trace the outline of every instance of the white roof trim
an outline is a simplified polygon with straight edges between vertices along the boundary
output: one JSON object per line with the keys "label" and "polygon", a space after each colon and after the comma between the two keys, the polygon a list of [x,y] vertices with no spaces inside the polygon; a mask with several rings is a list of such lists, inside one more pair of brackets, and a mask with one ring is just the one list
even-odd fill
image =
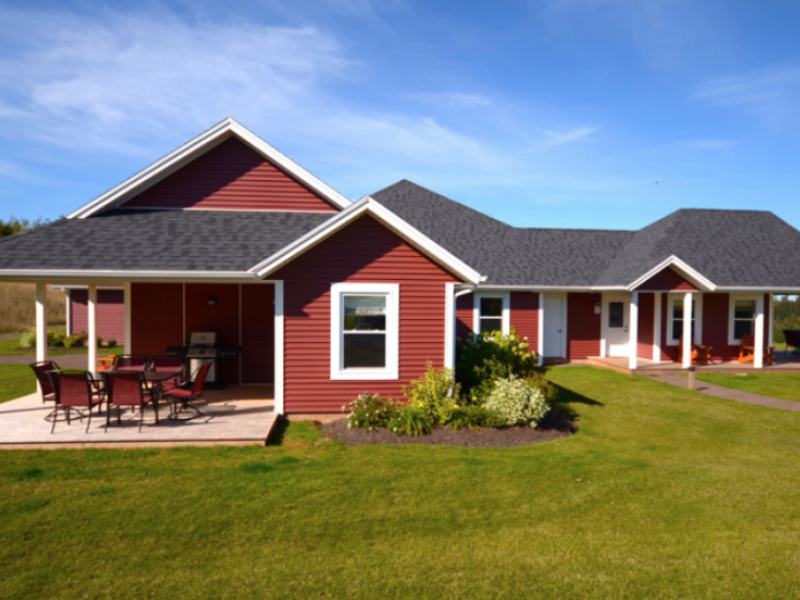
{"label": "white roof trim", "polygon": [[104,270],[71,270],[67,269],[57,270],[53,269],[39,270],[3,269],[0,273],[0,280],[80,282],[91,281],[118,281],[122,282],[135,281],[207,281],[230,282],[253,282],[260,281],[255,275],[249,272],[233,271],[146,271]]}
{"label": "white roof trim", "polygon": [[232,118],[227,118],[202,133],[175,150],[70,214],[66,218],[86,218],[118,202],[122,202],[153,185],[220,143],[231,137],[236,137],[276,165],[307,186],[337,207],[342,209],[352,204],[349,200],[243,126]]}
{"label": "white roof trim", "polygon": [[477,283],[485,279],[483,276],[454,255],[410,225],[370,196],[366,196],[359,201],[269,257],[249,270],[262,278],[282,267],[364,214],[369,214],[434,260],[468,282]]}
{"label": "white roof trim", "polygon": [[675,255],[673,255],[663,261],[627,286],[628,291],[633,291],[641,285],[666,268],[673,267],[682,272],[682,274],[694,284],[704,291],[714,291],[718,288],[715,284]]}

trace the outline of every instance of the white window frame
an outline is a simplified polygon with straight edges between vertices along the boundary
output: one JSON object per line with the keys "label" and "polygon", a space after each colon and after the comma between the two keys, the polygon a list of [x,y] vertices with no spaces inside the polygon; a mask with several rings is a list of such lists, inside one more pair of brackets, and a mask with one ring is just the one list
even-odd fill
{"label": "white window frame", "polygon": [[[399,380],[399,284],[357,283],[335,283],[331,287],[331,380]],[[386,296],[386,365],[382,368],[343,368],[344,355],[344,303],[342,298],[346,295]]]}
{"label": "white window frame", "polygon": [[[678,346],[681,340],[673,338],[673,324],[675,320],[673,310],[673,305],[676,301],[680,304],[681,316],[678,320],[682,321],[684,293],[669,293],[667,304],[667,346]],[[703,294],[696,293],[692,295],[695,302],[695,311],[693,312],[694,322],[694,343],[700,346],[703,342],[702,336],[703,326]]]}
{"label": "white window frame", "polygon": [[480,324],[481,316],[480,312],[481,300],[485,298],[491,299],[493,298],[502,300],[502,319],[501,326],[503,335],[508,335],[510,332],[510,294],[507,292],[496,293],[483,292],[473,294],[474,299],[473,310],[473,331],[475,336],[480,336]]}
{"label": "white window frame", "polygon": [[759,295],[755,294],[731,294],[729,300],[729,308],[728,319],[729,323],[728,336],[728,341],[730,346],[737,346],[741,344],[741,339],[735,339],[734,330],[735,303],[737,300],[752,301],[755,303],[755,309],[753,317],[753,335],[755,339],[759,305]]}

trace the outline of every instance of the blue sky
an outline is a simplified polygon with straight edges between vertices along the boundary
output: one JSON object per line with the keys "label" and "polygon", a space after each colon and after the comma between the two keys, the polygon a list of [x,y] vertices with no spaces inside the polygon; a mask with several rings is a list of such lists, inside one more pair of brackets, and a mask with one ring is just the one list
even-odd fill
{"label": "blue sky", "polygon": [[345,0],[134,2],[29,2],[0,3],[0,216],[53,217],[68,213],[226,116],[233,116],[347,196],[355,199],[405,177],[518,226],[636,229],[680,207],[769,209],[800,228],[800,143],[800,3],[784,0],[581,0],[481,1]]}

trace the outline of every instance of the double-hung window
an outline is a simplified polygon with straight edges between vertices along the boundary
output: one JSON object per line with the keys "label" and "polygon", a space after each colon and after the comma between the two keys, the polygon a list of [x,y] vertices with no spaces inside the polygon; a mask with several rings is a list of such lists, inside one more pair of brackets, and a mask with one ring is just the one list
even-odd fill
{"label": "double-hung window", "polygon": [[732,346],[741,343],[743,337],[747,335],[751,336],[755,336],[755,325],[757,313],[757,298],[753,297],[740,297],[732,296],[730,303],[730,342]]}
{"label": "double-hung window", "polygon": [[474,308],[473,327],[476,334],[482,335],[497,331],[507,335],[510,329],[509,316],[509,294],[499,294],[477,293],[474,298]]}
{"label": "double-hung window", "polygon": [[398,380],[399,288],[398,284],[359,284],[339,283],[332,286],[331,310],[331,378],[346,380]]}
{"label": "double-hung window", "polygon": [[[678,345],[683,335],[683,294],[669,294],[668,331],[668,345]],[[702,297],[698,294],[693,294],[692,299],[692,322],[693,342],[696,344],[702,344]]]}

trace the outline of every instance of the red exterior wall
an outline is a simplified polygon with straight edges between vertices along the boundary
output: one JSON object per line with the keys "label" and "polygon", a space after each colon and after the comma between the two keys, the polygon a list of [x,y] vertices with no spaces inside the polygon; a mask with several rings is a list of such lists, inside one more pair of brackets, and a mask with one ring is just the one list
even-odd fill
{"label": "red exterior wall", "polygon": [[671,268],[666,268],[652,277],[637,288],[640,291],[697,291],[694,286]]}
{"label": "red exterior wall", "polygon": [[527,337],[531,349],[538,352],[539,306],[539,294],[527,292],[512,292],[510,295],[510,326],[515,329],[517,334],[522,337]]}
{"label": "red exterior wall", "polygon": [[655,339],[654,332],[655,304],[655,294],[644,293],[639,295],[638,341],[637,348],[637,356],[644,359],[653,360],[653,347]]}
{"label": "red exterior wall", "polygon": [[460,338],[467,337],[474,333],[473,328],[474,295],[470,294],[466,294],[456,299],[456,336]]}
{"label": "red exterior wall", "polygon": [[[455,278],[370,217],[362,217],[306,253],[271,277],[284,280],[284,377],[285,411],[292,413],[339,412],[345,402],[366,391],[401,398],[401,386],[424,373],[428,359],[437,367],[442,367],[444,359],[445,289],[446,282],[456,282]],[[399,381],[330,381],[330,286],[336,282],[398,283],[400,287]]]}
{"label": "red exterior wall", "polygon": [[[97,323],[97,335],[101,337],[106,341],[113,339],[122,344],[124,337],[124,295],[122,290],[98,290]],[[88,290],[80,290],[74,289],[69,291],[70,311],[70,332],[73,334],[88,333]]]}
{"label": "red exterior wall", "polygon": [[335,208],[309,189],[272,164],[239,140],[229,139],[127,202],[125,206],[132,207],[188,208],[205,209],[328,211],[335,212]]}
{"label": "red exterior wall", "polygon": [[568,359],[583,359],[593,356],[599,356],[600,352],[601,324],[601,315],[594,313],[594,303],[600,299],[599,295],[587,293],[568,293],[568,321],[567,325],[568,345]]}
{"label": "red exterior wall", "polygon": [[174,284],[154,283],[132,283],[131,288],[131,302],[132,354],[143,355],[162,355],[168,346],[184,346],[183,331],[183,285],[179,283]]}
{"label": "red exterior wall", "polygon": [[274,285],[242,285],[242,329],[241,333],[242,339],[242,383],[248,384],[265,383],[274,383]]}

